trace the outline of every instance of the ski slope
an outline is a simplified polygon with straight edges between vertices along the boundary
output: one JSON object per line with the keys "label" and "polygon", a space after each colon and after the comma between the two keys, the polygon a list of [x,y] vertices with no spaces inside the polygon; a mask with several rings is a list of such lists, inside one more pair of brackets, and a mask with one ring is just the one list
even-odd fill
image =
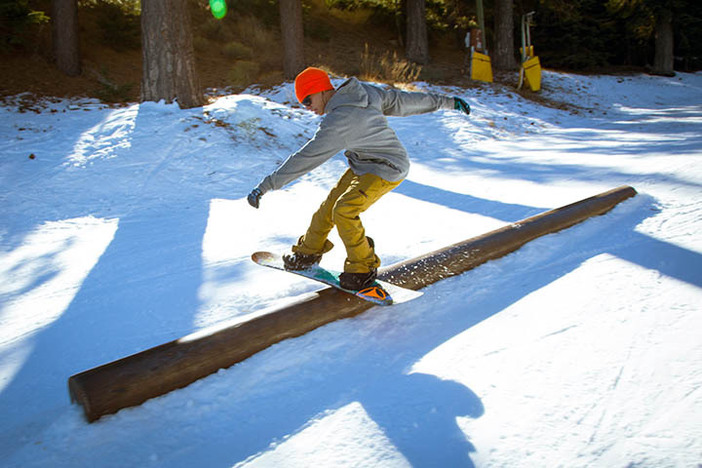
{"label": "ski slope", "polygon": [[[504,87],[438,88],[418,82],[417,88],[462,96],[474,110],[470,117],[451,111],[390,120],[414,163],[407,181],[365,213],[364,224],[386,266],[622,185],[633,185],[640,194],[603,216],[531,242],[517,252],[426,288],[421,298],[388,308],[380,307],[276,345],[239,364],[173,392],[89,424],[68,397],[67,377],[219,323],[287,302],[321,287],[314,281],[256,266],[248,257],[256,250],[284,251],[304,232],[310,217],[346,166],[341,154],[283,190],[264,195],[259,211],[247,206],[245,195],[268,173],[313,135],[319,118],[295,106],[291,85],[222,96],[203,108],[184,110],[158,102],[113,108],[88,99],[34,101],[25,95],[6,98],[0,107],[0,443],[0,465],[8,467],[226,467],[450,467],[625,467],[698,467],[702,456],[702,73],[667,78],[647,76],[584,76],[545,72],[541,102],[530,101]],[[324,256],[323,265],[338,269],[345,259],[342,247]]]}

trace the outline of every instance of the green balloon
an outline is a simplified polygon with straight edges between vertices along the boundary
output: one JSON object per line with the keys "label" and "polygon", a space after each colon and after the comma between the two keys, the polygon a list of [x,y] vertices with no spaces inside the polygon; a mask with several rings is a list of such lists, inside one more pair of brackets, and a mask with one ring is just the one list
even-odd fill
{"label": "green balloon", "polygon": [[222,19],[226,15],[227,11],[227,7],[226,0],[209,0],[210,9],[213,15],[216,19]]}

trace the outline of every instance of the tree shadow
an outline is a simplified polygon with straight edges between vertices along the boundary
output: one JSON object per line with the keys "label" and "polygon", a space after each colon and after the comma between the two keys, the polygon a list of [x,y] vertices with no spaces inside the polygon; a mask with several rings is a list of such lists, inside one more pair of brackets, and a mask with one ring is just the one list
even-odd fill
{"label": "tree shadow", "polygon": [[[701,185],[683,176],[658,172],[652,173],[614,169],[608,165],[584,165],[579,162],[571,163],[572,155],[629,156],[644,159],[650,156],[659,158],[663,154],[683,156],[698,153],[702,138],[698,122],[702,115],[702,105],[693,105],[677,107],[645,108],[630,110],[619,108],[612,101],[606,118],[582,117],[561,120],[562,115],[545,115],[544,120],[557,120],[557,128],[551,131],[526,135],[521,134],[523,127],[512,128],[506,137],[488,125],[472,126],[468,116],[464,125],[456,124],[456,116],[446,116],[444,125],[432,127],[432,139],[425,138],[428,132],[422,119],[403,118],[399,135],[408,148],[412,162],[442,171],[450,171],[454,166],[457,172],[482,172],[496,179],[510,179],[544,183],[572,179],[597,183],[607,180],[633,184],[640,180],[648,181],[652,178],[660,182],[698,189]],[[529,160],[530,155],[544,151],[561,152],[564,159],[552,164]],[[429,142],[443,139],[456,142],[447,148],[433,147]],[[515,112],[507,106],[495,105],[493,111],[502,107],[506,116]],[[535,145],[529,141],[539,139],[543,144]],[[496,126],[500,127],[502,123],[497,121]],[[500,145],[496,151],[495,144]]]}
{"label": "tree shadow", "polygon": [[416,199],[473,214],[477,214],[490,217],[508,222],[533,216],[543,211],[539,208],[484,199],[465,194],[461,194],[441,189],[435,186],[425,185],[406,178],[394,192]]}
{"label": "tree shadow", "polygon": [[[632,222],[628,236],[630,244],[638,246],[630,249],[624,248],[610,252],[603,246],[602,253],[610,253],[645,268],[659,271],[663,274],[702,288],[702,254],[697,252],[647,235],[636,231],[635,227],[648,217],[646,213],[656,214],[659,210],[658,203],[651,195],[638,194],[636,198],[642,215]],[[410,197],[474,214],[475,213],[498,218],[508,222],[514,222],[534,215],[544,211],[533,207],[496,202],[453,192],[407,180],[395,190]]]}
{"label": "tree shadow", "polygon": [[[66,379],[70,375],[120,358],[173,339],[192,331],[192,312],[198,309],[198,292],[202,279],[201,244],[207,221],[208,205],[204,204],[185,220],[167,208],[144,215],[136,213],[122,219],[112,241],[84,281],[68,307],[58,319],[22,344],[33,348],[21,367],[1,393],[0,413],[9,419],[27,421],[23,426],[12,427],[17,433],[4,431],[0,443],[4,453],[12,453],[14,442],[24,435],[40,432],[41,426],[53,422],[45,413],[57,411],[67,400]],[[115,287],[124,277],[128,283]],[[43,403],[32,406],[33,401]]]}
{"label": "tree shadow", "polygon": [[634,233],[632,237],[632,243],[640,247],[637,248],[623,248],[611,253],[623,259],[647,269],[659,271],[663,275],[674,278],[692,285],[702,288],[702,254],[640,233]]}
{"label": "tree shadow", "polygon": [[[9,455],[22,446],[16,442],[40,433],[65,411],[68,395],[66,380],[71,375],[180,337],[194,331],[193,315],[200,305],[199,290],[203,281],[202,244],[208,221],[211,197],[233,194],[226,183],[213,183],[210,191],[177,189],[191,183],[189,166],[199,162],[182,163],[189,155],[184,152],[182,139],[193,138],[188,135],[165,141],[174,131],[167,126],[186,126],[185,118],[169,120],[171,110],[154,104],[140,105],[128,137],[121,133],[108,134],[114,129],[104,123],[96,125],[83,133],[94,133],[82,139],[99,147],[112,147],[99,139],[118,136],[125,139],[114,154],[92,160],[86,168],[64,170],[68,177],[84,178],[88,167],[105,182],[105,191],[114,198],[100,198],[102,187],[93,180],[86,189],[99,192],[92,199],[84,193],[70,193],[75,199],[65,198],[61,207],[40,206],[25,219],[13,221],[9,248],[13,250],[25,243],[32,230],[55,217],[61,217],[57,221],[84,216],[113,221],[118,227],[65,309],[56,314],[58,318],[8,349],[18,349],[21,364],[0,392],[0,414],[14,424],[0,435],[0,452]],[[129,177],[130,152],[146,153],[161,145],[152,163],[143,167],[141,162],[133,166],[133,177]],[[56,276],[58,272],[48,269],[32,279],[31,288],[38,288]],[[116,171],[117,180],[109,180],[113,161],[119,161]],[[52,256],[34,259],[35,263],[57,263]],[[17,298],[27,292],[25,288],[12,292]],[[192,183],[199,184],[199,176],[192,175]],[[65,251],[70,245],[57,246],[58,251]],[[186,170],[181,173],[179,164],[184,164]],[[176,187],[163,193],[162,188]],[[67,155],[72,150],[61,147]]]}

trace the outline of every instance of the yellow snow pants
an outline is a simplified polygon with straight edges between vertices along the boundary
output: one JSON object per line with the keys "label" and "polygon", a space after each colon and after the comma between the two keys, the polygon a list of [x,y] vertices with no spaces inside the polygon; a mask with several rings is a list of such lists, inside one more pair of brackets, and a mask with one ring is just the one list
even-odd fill
{"label": "yellow snow pants", "polygon": [[350,273],[366,273],[380,266],[380,261],[366,237],[365,230],[361,222],[359,215],[366,210],[383,196],[399,185],[402,181],[394,182],[389,182],[373,174],[358,176],[348,169],[342,176],[314,215],[307,231],[300,239],[297,245],[293,246],[292,251],[304,254],[322,254],[328,252],[334,246],[327,238],[333,227],[336,226],[339,235],[346,249],[347,257],[344,266],[344,271]]}

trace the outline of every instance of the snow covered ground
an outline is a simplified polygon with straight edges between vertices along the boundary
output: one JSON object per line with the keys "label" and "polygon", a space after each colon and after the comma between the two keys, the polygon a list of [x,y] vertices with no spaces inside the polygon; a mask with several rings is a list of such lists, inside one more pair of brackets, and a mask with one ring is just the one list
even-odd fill
{"label": "snow covered ground", "polygon": [[[284,190],[264,195],[260,211],[249,208],[244,197],[257,182],[315,132],[317,117],[292,105],[292,86],[223,97],[202,109],[180,110],[177,106],[151,103],[113,108],[88,100],[31,102],[25,95],[5,100],[0,112],[0,465],[13,467],[112,466],[214,467],[399,466],[432,467],[699,467],[702,459],[702,74],[681,74],[673,78],[642,76],[580,76],[546,72],[543,94],[549,103],[572,103],[568,107],[540,104],[501,88],[458,89],[418,87],[464,97],[474,109],[470,118],[451,111],[390,120],[414,160],[409,179],[368,212],[363,220],[386,266],[477,235],[509,223],[626,184],[640,193],[605,215],[536,240],[511,255],[425,289],[422,298],[327,325],[300,338],[284,341],[241,363],[166,395],[88,425],[79,406],[70,405],[66,382],[71,375],[320,288],[318,283],[260,267],[248,260],[254,250],[285,250],[303,232],[310,216],[346,166],[340,155]],[[344,250],[337,247],[323,261],[338,269]]]}

